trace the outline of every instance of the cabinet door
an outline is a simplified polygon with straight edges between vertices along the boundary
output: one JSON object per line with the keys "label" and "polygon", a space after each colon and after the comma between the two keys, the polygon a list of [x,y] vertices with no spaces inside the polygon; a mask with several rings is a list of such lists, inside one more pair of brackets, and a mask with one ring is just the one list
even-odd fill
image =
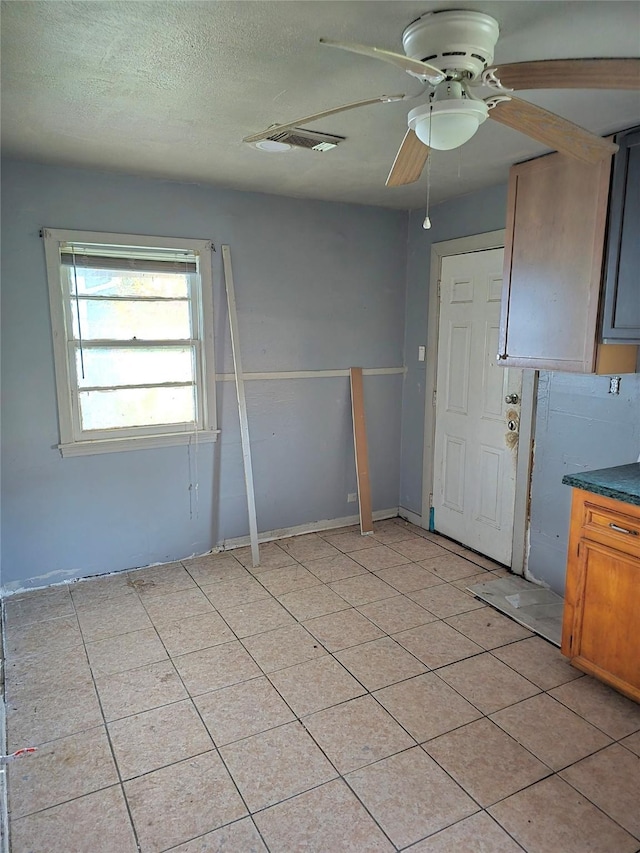
{"label": "cabinet door", "polygon": [[557,153],[513,166],[510,172],[499,358],[501,363],[510,366],[584,372],[593,372],[595,364],[598,315],[611,159],[607,158],[596,165],[586,164]]}
{"label": "cabinet door", "polygon": [[602,335],[604,340],[640,344],[640,128],[635,128],[618,135],[616,139],[620,149],[614,160],[610,207]]}
{"label": "cabinet door", "polygon": [[579,547],[572,632],[570,640],[572,662],[580,668],[595,675],[635,699],[640,699],[640,635],[637,616],[640,569],[637,558],[582,538]]}

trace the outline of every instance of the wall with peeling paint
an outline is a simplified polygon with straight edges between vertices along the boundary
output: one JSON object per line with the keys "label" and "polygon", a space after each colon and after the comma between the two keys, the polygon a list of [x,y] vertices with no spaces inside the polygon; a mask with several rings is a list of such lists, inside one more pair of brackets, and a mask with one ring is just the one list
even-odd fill
{"label": "wall with peeling paint", "polygon": [[531,547],[528,566],[531,576],[563,595],[564,588],[571,495],[571,487],[560,485],[564,474],[627,464],[636,461],[640,452],[640,374],[623,375],[618,396],[609,394],[609,377],[540,372],[539,384],[530,529]]}
{"label": "wall with peeling paint", "polygon": [[[2,351],[2,585],[17,587],[162,562],[210,550],[217,542],[249,533],[235,392],[231,382],[218,382],[220,441],[198,447],[199,502],[190,513],[188,449],[176,447],[62,459],[54,446],[59,442],[48,297],[40,227],[206,238],[232,247],[244,370],[248,372],[317,370],[362,367],[402,367],[403,361],[407,213],[378,208],[290,199],[190,184],[7,161],[3,164]],[[259,529],[264,531],[353,515],[358,505],[347,502],[347,493],[356,491],[348,378],[247,382]],[[398,504],[402,375],[364,377],[374,510],[394,509]],[[233,371],[219,251],[214,258],[214,295],[217,372]]]}

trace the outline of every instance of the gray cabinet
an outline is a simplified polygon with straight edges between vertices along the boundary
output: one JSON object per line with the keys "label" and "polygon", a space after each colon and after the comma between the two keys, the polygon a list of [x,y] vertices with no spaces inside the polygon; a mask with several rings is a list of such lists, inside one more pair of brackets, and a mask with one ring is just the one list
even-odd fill
{"label": "gray cabinet", "polygon": [[605,341],[628,343],[640,343],[640,126],[616,135],[616,141],[620,149],[614,158],[610,204],[602,322],[602,336]]}

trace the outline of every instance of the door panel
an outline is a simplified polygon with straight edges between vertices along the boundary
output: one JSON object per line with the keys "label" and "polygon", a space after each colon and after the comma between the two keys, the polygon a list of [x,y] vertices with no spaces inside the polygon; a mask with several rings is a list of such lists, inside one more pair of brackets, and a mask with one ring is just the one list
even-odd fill
{"label": "door panel", "polygon": [[451,510],[462,513],[464,509],[464,484],[465,462],[465,441],[448,435],[445,438],[445,455],[443,461],[443,496],[445,506]]}
{"label": "door panel", "polygon": [[469,368],[471,337],[471,331],[470,324],[460,325],[451,324],[449,332],[449,368],[447,386],[447,411],[466,415],[468,410]]}
{"label": "door panel", "polygon": [[[433,497],[435,529],[505,564],[511,564],[518,426],[521,388],[521,371],[497,366],[503,250],[495,249],[448,257],[442,259],[436,400],[435,456]],[[506,404],[505,395],[518,393],[517,404]],[[516,430],[508,430],[507,420],[513,421]]]}
{"label": "door panel", "polygon": [[477,521],[483,522],[496,528],[500,528],[501,516],[501,492],[503,455],[495,448],[482,445],[480,449],[481,464],[480,469],[479,503]]}

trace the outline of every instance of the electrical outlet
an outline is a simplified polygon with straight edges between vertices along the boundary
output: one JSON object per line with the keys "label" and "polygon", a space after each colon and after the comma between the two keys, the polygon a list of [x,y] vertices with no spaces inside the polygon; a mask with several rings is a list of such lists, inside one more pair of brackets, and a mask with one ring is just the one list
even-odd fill
{"label": "electrical outlet", "polygon": [[619,395],[620,389],[621,377],[610,377],[609,390],[608,394]]}
{"label": "electrical outlet", "polygon": [[357,501],[357,493],[348,493],[347,498],[347,502],[351,503]]}

